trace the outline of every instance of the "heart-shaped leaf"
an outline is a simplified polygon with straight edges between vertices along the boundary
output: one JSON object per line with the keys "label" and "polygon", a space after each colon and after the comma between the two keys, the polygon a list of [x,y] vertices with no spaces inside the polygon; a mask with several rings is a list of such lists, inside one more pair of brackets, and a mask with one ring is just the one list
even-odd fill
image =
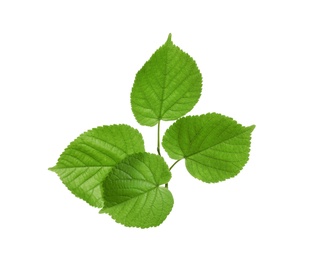
{"label": "heart-shaped leaf", "polygon": [[104,207],[99,213],[109,213],[117,222],[130,227],[135,227],[146,228],[160,225],[171,211],[174,201],[171,193],[167,188],[159,186],[168,183],[171,177],[171,174],[166,163],[162,157],[157,155],[146,153],[141,153],[129,156],[117,165],[109,174],[106,178],[104,184],[104,194],[105,202]]}
{"label": "heart-shaped leaf", "polygon": [[191,110],[198,101],[201,94],[202,84],[202,76],[194,60],[189,55],[173,44],[170,34],[165,44],[158,49],[137,73],[132,90],[131,99],[132,110],[136,119],[141,125],[154,126],[161,120],[168,121],[177,119],[184,115]]}
{"label": "heart-shaped leaf", "polygon": [[165,133],[162,144],[164,148],[170,157],[177,160],[185,159],[187,169],[191,175],[205,182],[215,182],[222,181],[237,175],[246,163],[249,157],[251,133],[256,126],[245,127],[239,124],[231,118],[215,113],[208,113],[208,114],[197,116],[190,116],[182,118],[175,122]]}
{"label": "heart-shaped leaf", "polygon": [[70,144],[60,156],[56,165],[50,169],[58,174],[61,180],[73,194],[89,203],[91,205],[97,207],[103,207],[103,193],[102,184],[105,178],[112,168],[129,155],[140,152],[144,152],[144,144],[142,136],[137,130],[127,125],[113,125],[107,126],[97,127],[82,134]]}

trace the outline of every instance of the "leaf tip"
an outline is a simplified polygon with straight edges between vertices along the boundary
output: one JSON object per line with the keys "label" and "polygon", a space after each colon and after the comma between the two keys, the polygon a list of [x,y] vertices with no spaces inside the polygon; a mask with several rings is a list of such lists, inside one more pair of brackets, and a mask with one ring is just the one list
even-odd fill
{"label": "leaf tip", "polygon": [[252,132],[253,132],[253,131],[256,127],[256,125],[252,125],[247,128]]}
{"label": "leaf tip", "polygon": [[166,41],[171,43],[172,41],[172,34],[170,32],[167,39],[168,40]]}
{"label": "leaf tip", "polygon": [[103,207],[100,211],[99,209],[99,214],[102,214],[107,213],[105,209],[105,207]]}

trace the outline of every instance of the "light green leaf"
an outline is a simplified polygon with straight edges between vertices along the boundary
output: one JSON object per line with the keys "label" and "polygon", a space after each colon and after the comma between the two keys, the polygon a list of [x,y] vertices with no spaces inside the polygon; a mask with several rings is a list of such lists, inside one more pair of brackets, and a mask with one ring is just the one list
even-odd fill
{"label": "light green leaf", "polygon": [[104,203],[103,194],[103,189],[102,184],[105,178],[112,168],[129,155],[140,152],[144,152],[144,144],[142,136],[137,130],[127,125],[114,125],[108,126],[97,127],[82,134],[70,144],[60,156],[56,165],[50,169],[58,174],[61,180],[73,194],[89,203],[90,205],[102,208]]}
{"label": "light green leaf", "polygon": [[202,84],[202,76],[194,60],[189,55],[173,44],[170,34],[165,44],[160,47],[151,57],[138,72],[135,79],[131,95],[131,100],[132,110],[136,119],[141,125],[154,126],[161,120],[167,121],[171,120],[175,120],[184,115],[191,110],[198,101],[201,94]]}
{"label": "light green leaf", "polygon": [[185,159],[186,163],[186,167],[190,174],[198,179],[208,183],[221,181],[233,177],[239,173],[248,160],[249,156],[251,133],[256,126],[245,127],[239,124],[231,118],[215,113],[209,113],[201,116],[189,116],[178,120],[167,130],[163,138],[162,145],[170,157],[177,160]]}
{"label": "light green leaf", "polygon": [[160,225],[164,221],[171,210],[174,202],[171,192],[166,188],[159,186],[168,183],[171,177],[171,174],[163,158],[157,155],[146,153],[140,153],[129,156],[115,167],[106,178],[104,184],[104,192],[105,202],[104,207],[99,213],[109,213],[117,222],[130,227],[135,227],[146,228]]}

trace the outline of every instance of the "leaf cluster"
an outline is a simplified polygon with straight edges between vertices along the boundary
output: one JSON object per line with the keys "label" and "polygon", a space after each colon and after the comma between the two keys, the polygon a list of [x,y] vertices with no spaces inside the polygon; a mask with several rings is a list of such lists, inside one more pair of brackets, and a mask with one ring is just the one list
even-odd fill
{"label": "leaf cluster", "polygon": [[[56,173],[68,189],[76,196],[82,199],[92,206],[100,208],[100,213],[106,213],[119,223],[129,227],[135,227],[146,228],[160,225],[171,211],[174,201],[172,194],[168,188],[168,183],[171,179],[171,171],[174,165],[180,161],[184,160],[188,172],[194,177],[204,182],[213,183],[226,180],[238,174],[249,159],[251,134],[255,126],[244,127],[231,118],[215,113],[209,113],[197,116],[184,116],[193,108],[200,98],[202,89],[202,76],[194,60],[172,42],[170,34],[167,40],[151,57],[136,74],[131,94],[131,103],[132,111],[139,124],[152,127],[157,125],[158,130],[157,143],[157,155],[145,152],[144,143],[142,136],[139,131],[125,124],[118,125],[102,126],[92,129],[82,134],[72,142],[68,146],[60,156],[55,166],[49,169]],[[176,160],[170,168],[160,153],[160,122],[176,120],[166,131],[162,140],[162,145],[170,158]]]}

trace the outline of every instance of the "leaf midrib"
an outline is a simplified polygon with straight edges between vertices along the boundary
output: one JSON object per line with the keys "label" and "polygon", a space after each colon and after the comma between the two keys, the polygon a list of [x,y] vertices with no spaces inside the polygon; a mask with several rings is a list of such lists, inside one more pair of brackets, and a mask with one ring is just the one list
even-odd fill
{"label": "leaf midrib", "polygon": [[251,130],[250,127],[247,127],[246,130],[236,135],[231,138],[223,140],[220,142],[214,145],[201,150],[183,157],[183,158],[188,159],[193,156],[197,154],[201,153],[207,150],[212,149],[216,146],[221,144],[229,140],[231,140]]}
{"label": "leaf midrib", "polygon": [[159,116],[158,120],[160,121],[162,118],[162,110],[165,91],[168,74],[167,72],[168,66],[168,56],[169,48],[169,44],[167,41],[166,52],[166,56],[165,60],[166,60],[164,68],[164,76],[165,74],[162,90],[161,102],[162,100],[160,107]]}
{"label": "leaf midrib", "polygon": [[131,198],[122,202],[109,207],[106,207],[105,205],[104,209],[107,209],[112,208],[117,206],[122,205],[135,199],[137,199],[142,196],[146,195],[152,191],[155,190],[162,188],[164,187],[159,187],[162,185],[157,185],[159,186],[155,186],[155,187],[148,190]]}

